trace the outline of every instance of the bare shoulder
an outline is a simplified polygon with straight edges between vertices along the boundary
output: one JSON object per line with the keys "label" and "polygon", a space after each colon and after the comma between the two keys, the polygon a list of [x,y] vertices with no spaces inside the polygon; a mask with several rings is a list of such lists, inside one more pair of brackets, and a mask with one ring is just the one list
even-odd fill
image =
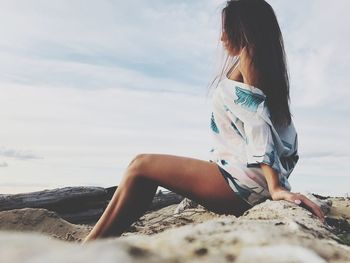
{"label": "bare shoulder", "polygon": [[242,74],[239,70],[237,66],[231,73],[229,77],[229,79],[236,81],[243,82],[244,78],[243,80],[243,76]]}

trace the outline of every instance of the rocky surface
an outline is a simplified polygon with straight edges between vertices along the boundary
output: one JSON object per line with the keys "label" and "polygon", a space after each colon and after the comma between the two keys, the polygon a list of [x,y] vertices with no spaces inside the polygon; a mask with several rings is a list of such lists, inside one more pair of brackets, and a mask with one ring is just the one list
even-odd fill
{"label": "rocky surface", "polygon": [[71,224],[62,219],[52,212],[44,209],[32,209],[26,208],[0,212],[0,262],[121,262],[257,262],[350,262],[350,198],[342,197],[317,197],[308,195],[308,197],[319,204],[327,215],[327,224],[324,224],[310,212],[301,206],[285,201],[266,201],[253,207],[238,218],[232,215],[221,215],[210,212],[203,207],[185,199],[179,204],[171,205],[144,215],[137,221],[120,237],[96,240],[83,245],[79,243],[90,230],[92,226]]}
{"label": "rocky surface", "polygon": [[20,232],[35,232],[44,234],[59,239],[67,241],[71,241],[82,240],[89,232],[93,227],[85,225],[80,225],[72,224],[66,221],[61,218],[54,212],[43,209],[24,208],[22,209],[18,209],[0,212],[0,230],[4,230]]}

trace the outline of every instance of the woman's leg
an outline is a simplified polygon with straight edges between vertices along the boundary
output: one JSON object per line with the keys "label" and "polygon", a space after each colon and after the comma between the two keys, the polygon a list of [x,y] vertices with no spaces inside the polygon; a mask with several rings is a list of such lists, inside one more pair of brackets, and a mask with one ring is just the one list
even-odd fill
{"label": "woman's leg", "polygon": [[164,154],[138,154],[129,165],[115,193],[101,217],[84,241],[84,242],[98,238],[113,236],[119,236],[149,208],[156,192],[157,187],[161,186],[193,200],[202,205],[211,211],[221,214],[233,214],[238,216],[251,207],[239,197],[231,189],[220,172],[216,163],[193,158]]}

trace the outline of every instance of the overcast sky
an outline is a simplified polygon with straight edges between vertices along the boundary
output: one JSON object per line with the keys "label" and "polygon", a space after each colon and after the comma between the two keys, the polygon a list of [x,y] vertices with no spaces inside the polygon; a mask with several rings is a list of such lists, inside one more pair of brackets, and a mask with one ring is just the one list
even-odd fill
{"label": "overcast sky", "polygon": [[[220,36],[220,12],[226,1],[205,0],[177,1],[154,0],[104,1],[81,0],[39,1],[0,0],[0,122],[0,192],[12,192],[75,185],[91,185],[106,186],[117,185],[125,168],[135,155],[142,152],[165,153],[207,159],[210,146],[209,120],[211,109],[210,97],[206,97],[207,86],[218,71],[221,51]],[[300,160],[290,179],[292,189],[344,194],[345,190],[344,182],[350,182],[347,166],[350,161],[349,151],[349,121],[350,105],[349,56],[350,36],[348,31],[350,2],[346,0],[327,1],[321,0],[287,1],[269,0],[276,13],[284,38],[291,81],[291,104],[295,125],[299,133]]]}

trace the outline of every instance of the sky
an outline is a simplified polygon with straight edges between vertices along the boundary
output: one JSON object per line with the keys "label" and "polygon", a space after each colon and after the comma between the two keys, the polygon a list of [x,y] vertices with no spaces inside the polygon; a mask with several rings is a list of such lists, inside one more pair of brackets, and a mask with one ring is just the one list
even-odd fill
{"label": "sky", "polygon": [[[220,12],[226,1],[213,0],[169,1],[151,0],[147,1],[135,0],[125,1],[113,0],[38,1],[1,0],[0,19],[0,193],[17,193],[58,187],[83,185],[107,187],[118,184],[130,160],[140,153],[159,153],[179,155],[207,160],[211,146],[209,124],[211,101],[207,94],[207,87],[219,70],[222,48],[220,41]],[[275,10],[284,39],[291,84],[291,108],[295,125],[299,134],[299,161],[290,178],[293,191],[310,191],[322,194],[344,195],[349,193],[350,177],[347,167],[350,162],[349,144],[350,82],[348,76],[350,71],[349,56],[350,36],[348,32],[350,3],[346,0],[329,1],[319,0],[289,1],[267,0]]]}

